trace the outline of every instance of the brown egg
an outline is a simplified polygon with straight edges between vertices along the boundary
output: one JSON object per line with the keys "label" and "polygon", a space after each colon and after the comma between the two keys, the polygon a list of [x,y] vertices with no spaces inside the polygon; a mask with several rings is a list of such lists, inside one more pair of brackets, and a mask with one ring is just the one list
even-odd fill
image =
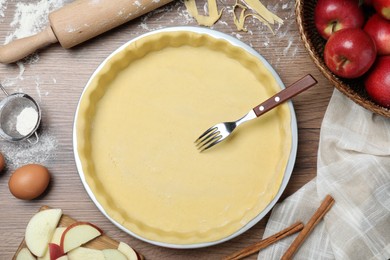
{"label": "brown egg", "polygon": [[37,164],[29,164],[16,169],[15,171],[11,176],[9,182],[9,189],[12,194],[17,198],[21,199],[28,200],[34,199],[41,195],[46,189],[50,181],[50,174],[47,168],[41,165]]}
{"label": "brown egg", "polygon": [[0,152],[0,172],[3,171],[3,170],[5,166],[5,161],[4,157]]}

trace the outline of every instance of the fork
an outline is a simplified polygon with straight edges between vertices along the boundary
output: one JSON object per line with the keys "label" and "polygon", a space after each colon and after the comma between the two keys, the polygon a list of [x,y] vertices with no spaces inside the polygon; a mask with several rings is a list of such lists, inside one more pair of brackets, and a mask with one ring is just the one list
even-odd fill
{"label": "fork", "polygon": [[244,116],[238,120],[233,122],[226,122],[217,124],[211,127],[207,130],[201,135],[195,141],[196,146],[201,152],[206,150],[226,139],[235,129],[237,127],[243,123],[256,118],[264,114],[269,111],[293,97],[315,85],[317,82],[315,78],[308,74],[291,85],[277,93],[273,96],[262,103],[255,107],[251,110]]}

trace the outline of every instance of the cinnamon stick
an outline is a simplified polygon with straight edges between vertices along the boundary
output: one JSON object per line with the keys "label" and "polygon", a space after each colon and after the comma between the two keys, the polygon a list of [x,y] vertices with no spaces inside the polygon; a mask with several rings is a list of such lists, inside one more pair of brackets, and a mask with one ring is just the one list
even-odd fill
{"label": "cinnamon stick", "polygon": [[239,251],[228,256],[223,258],[223,260],[238,260],[257,252],[262,249],[284,238],[285,237],[300,231],[303,229],[303,224],[300,222],[296,222],[298,223],[295,223],[289,227],[265,239],[258,242]]}
{"label": "cinnamon stick", "polygon": [[335,201],[334,200],[330,195],[327,195],[323,201],[320,206],[313,215],[309,221],[295,239],[282,257],[281,260],[288,260],[292,259],[293,256],[298,250],[304,241],[310,234],[315,227],[330,209],[333,205]]}

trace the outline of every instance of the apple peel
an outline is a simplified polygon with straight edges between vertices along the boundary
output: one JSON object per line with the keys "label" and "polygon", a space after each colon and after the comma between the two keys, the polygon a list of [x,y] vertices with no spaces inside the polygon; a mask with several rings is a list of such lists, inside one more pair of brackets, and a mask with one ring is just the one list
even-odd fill
{"label": "apple peel", "polygon": [[50,256],[50,260],[55,260],[59,258],[64,255],[64,253],[61,247],[57,244],[53,243],[49,243],[49,250]]}
{"label": "apple peel", "polygon": [[66,228],[61,237],[60,246],[64,253],[66,253],[74,249],[79,247],[84,244],[99,236],[103,234],[103,231],[99,228],[91,223],[87,222],[75,222]]}
{"label": "apple peel", "polygon": [[53,235],[49,244],[49,250],[47,250],[43,257],[39,257],[38,260],[47,260],[51,259],[50,254],[50,243],[53,243],[59,245],[62,234],[66,228],[67,227],[57,227],[55,230]]}

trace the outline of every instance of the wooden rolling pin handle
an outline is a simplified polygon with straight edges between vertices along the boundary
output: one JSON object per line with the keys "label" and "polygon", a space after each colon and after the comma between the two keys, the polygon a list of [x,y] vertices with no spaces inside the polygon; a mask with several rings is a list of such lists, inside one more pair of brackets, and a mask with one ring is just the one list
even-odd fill
{"label": "wooden rolling pin handle", "polygon": [[0,63],[6,63],[6,64],[15,62],[35,52],[35,51],[53,43],[59,42],[58,41],[51,27],[49,25],[45,30],[35,35],[19,39],[18,39],[0,47]]}

